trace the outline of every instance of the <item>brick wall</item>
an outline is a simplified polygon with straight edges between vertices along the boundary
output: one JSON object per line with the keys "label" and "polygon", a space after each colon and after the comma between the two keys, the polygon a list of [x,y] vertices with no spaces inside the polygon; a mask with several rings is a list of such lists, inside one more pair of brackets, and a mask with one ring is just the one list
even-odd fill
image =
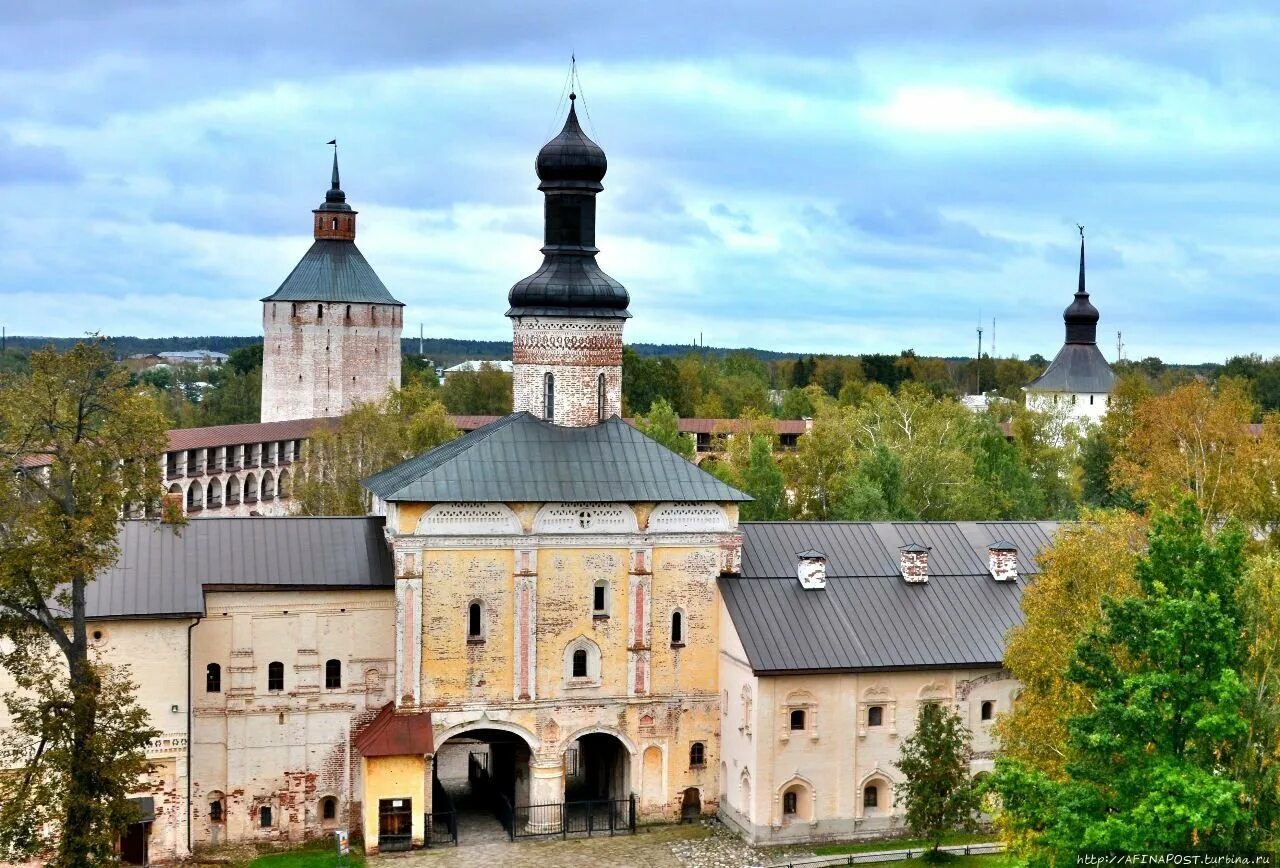
{"label": "brick wall", "polygon": [[[514,408],[547,419],[545,395],[547,373],[554,377],[554,423],[578,428],[595,424],[603,418],[621,414],[622,319],[518,317],[513,322]],[[600,375],[604,377],[603,414],[600,407]]]}
{"label": "brick wall", "polygon": [[400,386],[402,310],[399,306],[309,302],[265,302],[263,315],[264,343],[261,422],[343,415],[355,401],[372,401],[382,399],[390,386]]}

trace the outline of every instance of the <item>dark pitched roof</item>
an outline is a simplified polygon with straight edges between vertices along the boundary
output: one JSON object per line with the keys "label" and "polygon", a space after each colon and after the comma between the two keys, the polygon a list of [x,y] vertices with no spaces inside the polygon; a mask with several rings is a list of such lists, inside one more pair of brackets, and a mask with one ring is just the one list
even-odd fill
{"label": "dark pitched roof", "polygon": [[590,427],[560,427],[523,412],[507,416],[363,481],[365,487],[384,501],[455,502],[519,501],[530,502],[742,501],[751,499],[662,446],[616,417]]}
{"label": "dark pitched roof", "polygon": [[354,738],[355,747],[363,757],[406,756],[434,754],[433,731],[431,712],[397,713],[394,702],[388,702],[379,712]]}
{"label": "dark pitched roof", "polygon": [[204,614],[204,588],[310,589],[317,588],[392,588],[394,581],[392,565],[383,534],[383,518],[248,517],[199,519],[177,529],[148,521],[125,521],[118,539],[121,551],[117,564],[87,586],[87,602],[89,617],[178,617]]}
{"label": "dark pitched roof", "polygon": [[[753,670],[759,673],[789,673],[996,665],[1002,660],[1006,632],[1022,621],[1021,594],[1027,578],[1040,570],[1034,556],[1049,544],[1059,525],[1053,522],[976,522],[956,523],[748,522],[740,525],[745,535],[742,577],[721,577],[719,585],[727,609]],[[997,583],[988,572],[986,546],[1004,540],[1016,542],[1019,550],[1019,580]],[[826,589],[805,590],[796,579],[796,553],[812,546],[827,555]],[[914,543],[930,548],[928,583],[909,584],[900,577],[897,548]]]}
{"label": "dark pitched roof", "polygon": [[1109,393],[1114,385],[1116,377],[1095,343],[1066,343],[1043,374],[1023,388],[1027,391],[1065,392],[1078,393]]}
{"label": "dark pitched roof", "polygon": [[352,241],[336,239],[317,239],[277,290],[261,301],[298,301],[364,303],[403,305],[391,295],[373,269]]}

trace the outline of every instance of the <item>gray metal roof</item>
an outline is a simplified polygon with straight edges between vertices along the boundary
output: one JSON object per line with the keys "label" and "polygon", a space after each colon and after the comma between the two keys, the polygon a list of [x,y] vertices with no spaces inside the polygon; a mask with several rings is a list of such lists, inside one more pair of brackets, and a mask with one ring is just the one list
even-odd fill
{"label": "gray metal roof", "polygon": [[[1022,622],[1021,597],[1027,578],[1040,570],[1035,556],[1050,543],[1060,524],[1053,522],[972,522],[954,523],[750,522],[740,525],[745,535],[742,577],[725,577],[718,582],[727,609],[755,672],[863,671],[1000,664],[1007,630]],[[997,541],[1012,541],[1019,549],[1019,580],[997,583],[988,572],[986,546]],[[796,552],[816,547],[827,554],[826,589],[803,589],[796,576]],[[930,547],[928,583],[909,584],[900,577],[897,547],[913,543]]]}
{"label": "gray metal roof", "polygon": [[395,580],[383,532],[384,518],[247,517],[198,519],[178,528],[147,521],[125,521],[119,536],[121,555],[116,565],[87,586],[87,601],[89,617],[173,617],[203,615],[205,588],[287,589],[292,588],[391,588]]}
{"label": "gray metal roof", "polygon": [[750,500],[749,496],[732,488],[651,439],[617,417],[589,427],[560,427],[523,412],[509,415],[363,481],[365,487],[384,501],[449,502],[616,502],[683,501],[725,502]]}
{"label": "gray metal roof", "polygon": [[1070,343],[1065,344],[1043,374],[1023,388],[1027,391],[1090,393],[1110,393],[1117,378],[1095,343]]}
{"label": "gray metal roof", "polygon": [[335,239],[317,239],[277,290],[261,301],[303,301],[349,303],[402,304],[391,295],[373,269],[352,241]]}

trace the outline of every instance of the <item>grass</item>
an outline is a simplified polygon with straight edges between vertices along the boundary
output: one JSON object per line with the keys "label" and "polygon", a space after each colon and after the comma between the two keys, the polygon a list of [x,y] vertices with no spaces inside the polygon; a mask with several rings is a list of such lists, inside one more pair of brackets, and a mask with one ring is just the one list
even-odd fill
{"label": "grass", "polygon": [[[879,840],[817,846],[813,848],[814,855],[837,855],[900,849],[921,849],[932,846],[932,841],[917,839],[879,839]],[[986,842],[995,840],[995,835],[989,834],[954,833],[943,837],[941,843],[945,845]],[[991,866],[991,862],[984,862],[982,865]]]}
{"label": "grass", "polygon": [[323,846],[318,841],[297,849],[259,856],[247,864],[248,868],[335,868],[340,865],[344,868],[360,868],[366,864],[364,856],[353,847],[352,852],[339,863],[336,856],[334,844],[331,840],[323,840]]}

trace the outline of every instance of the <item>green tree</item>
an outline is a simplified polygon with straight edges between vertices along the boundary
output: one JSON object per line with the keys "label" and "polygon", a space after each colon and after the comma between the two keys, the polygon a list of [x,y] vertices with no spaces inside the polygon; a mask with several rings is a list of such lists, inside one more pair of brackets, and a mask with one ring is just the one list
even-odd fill
{"label": "green tree", "polygon": [[[145,394],[128,386],[129,374],[115,363],[100,341],[77,344],[61,356],[50,348],[32,354],[30,375],[5,375],[0,386],[0,632],[11,644],[3,659],[20,689],[6,698],[15,728],[3,746],[5,765],[23,772],[0,777],[0,845],[10,857],[30,855],[48,845],[54,849],[48,864],[65,868],[112,863],[117,833],[135,816],[126,798],[147,768],[144,747],[156,734],[135,702],[127,674],[93,659],[88,649],[86,596],[89,583],[117,561],[121,516],[142,506],[159,504],[162,492],[156,458],[167,446],[165,419]],[[57,830],[52,843],[45,836],[46,824]]]}
{"label": "green tree", "polygon": [[1010,830],[1025,843],[1034,863],[1071,864],[1080,852],[1167,853],[1242,852],[1258,845],[1237,763],[1247,745],[1249,726],[1244,714],[1246,649],[1240,595],[1243,567],[1243,534],[1234,529],[1206,536],[1204,515],[1188,500],[1172,514],[1155,517],[1148,538],[1148,552],[1136,562],[1137,595],[1102,599],[1102,618],[1079,639],[1066,669],[1066,679],[1090,695],[1088,706],[1068,720],[1064,777],[1057,780],[1012,758],[998,760],[995,785],[1002,798]]}
{"label": "green tree", "polygon": [[786,518],[785,479],[773,455],[773,437],[768,435],[750,436],[750,446],[747,464],[741,474],[741,490],[750,495],[754,500],[741,505],[742,520],[781,520]]}
{"label": "green tree", "polygon": [[958,713],[930,701],[921,707],[914,733],[904,741],[896,765],[905,778],[895,789],[903,804],[906,823],[914,835],[932,842],[932,861],[940,861],[939,844],[946,833],[974,828],[980,796],[970,775],[971,749],[971,733],[963,724]]}
{"label": "green tree", "polygon": [[381,403],[356,403],[332,429],[318,431],[308,441],[300,476],[294,487],[294,510],[301,515],[364,515],[368,507],[367,494],[359,482],[372,475],[455,438],[459,433],[449,420],[445,408],[436,400],[421,400],[423,396],[411,389],[395,390]]}
{"label": "green tree", "polygon": [[695,452],[695,444],[691,437],[679,431],[679,417],[665,399],[659,398],[654,401],[647,416],[636,420],[636,427],[644,434],[665,447],[691,461]]}
{"label": "green tree", "polygon": [[513,404],[512,375],[502,371],[496,364],[482,363],[478,371],[461,371],[449,374],[441,390],[441,399],[450,413],[462,415],[488,415],[499,416],[511,413]]}

